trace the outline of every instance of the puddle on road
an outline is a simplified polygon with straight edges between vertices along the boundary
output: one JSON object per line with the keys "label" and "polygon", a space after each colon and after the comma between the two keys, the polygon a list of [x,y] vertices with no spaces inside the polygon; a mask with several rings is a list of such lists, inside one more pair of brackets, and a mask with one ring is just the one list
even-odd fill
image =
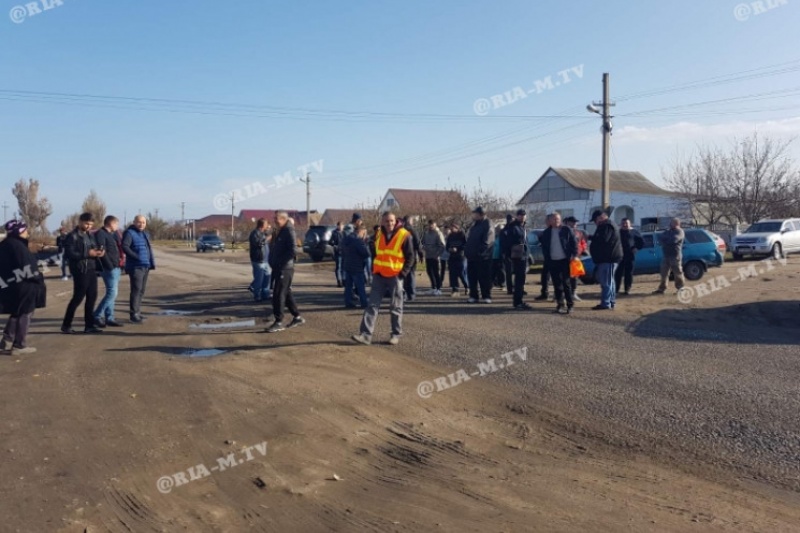
{"label": "puddle on road", "polygon": [[227,353],[227,350],[213,349],[191,349],[180,352],[177,355],[188,357],[211,357],[221,355]]}
{"label": "puddle on road", "polygon": [[182,316],[189,315],[200,314],[200,311],[186,311],[170,309],[166,309],[153,314],[160,316]]}
{"label": "puddle on road", "polygon": [[230,329],[252,327],[256,326],[255,319],[249,319],[251,320],[233,322],[219,323],[190,324],[189,329],[201,329],[205,330],[214,329]]}

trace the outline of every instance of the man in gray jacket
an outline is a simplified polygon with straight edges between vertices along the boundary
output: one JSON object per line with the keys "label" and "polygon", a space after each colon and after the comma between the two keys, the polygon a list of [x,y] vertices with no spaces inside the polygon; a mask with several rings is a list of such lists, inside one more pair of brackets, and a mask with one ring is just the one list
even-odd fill
{"label": "man in gray jacket", "polygon": [[431,283],[431,289],[430,294],[437,295],[441,295],[442,278],[440,268],[440,259],[445,249],[445,242],[442,234],[433,220],[428,220],[427,228],[422,239],[422,246],[425,256],[426,269]]}
{"label": "man in gray jacket", "polygon": [[657,294],[664,294],[666,290],[668,278],[671,270],[674,278],[676,288],[679,292],[685,285],[682,268],[682,248],[685,238],[685,234],[683,230],[680,226],[680,220],[677,218],[673,218],[670,223],[670,228],[662,233],[658,236],[659,242],[662,248],[662,258],[660,271],[661,277],[661,281],[658,288],[654,293]]}

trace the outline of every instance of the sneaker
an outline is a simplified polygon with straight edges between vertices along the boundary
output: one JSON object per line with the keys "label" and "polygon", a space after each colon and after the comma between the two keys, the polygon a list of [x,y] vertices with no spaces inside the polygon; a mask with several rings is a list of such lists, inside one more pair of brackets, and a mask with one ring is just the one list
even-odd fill
{"label": "sneaker", "polygon": [[248,290],[250,293],[254,293],[255,292],[253,286],[248,286]]}
{"label": "sneaker", "polygon": [[36,352],[37,350],[36,348],[28,346],[29,347],[13,347],[11,350],[11,355],[16,355],[31,354]]}
{"label": "sneaker", "polygon": [[545,294],[541,294],[533,299],[536,301],[544,301],[548,300],[548,295]]}
{"label": "sneaker", "polygon": [[600,304],[593,307],[592,306],[592,310],[610,310],[613,308]]}
{"label": "sneaker", "polygon": [[93,326],[92,327],[86,328],[84,329],[83,333],[86,334],[99,334],[103,333],[103,330],[97,327]]}
{"label": "sneaker", "polygon": [[459,289],[455,289],[454,287],[451,292],[451,297],[456,297],[460,296],[460,292]]}
{"label": "sneaker", "polygon": [[654,293],[651,294],[665,294],[666,290],[664,289],[658,289],[652,292]]}
{"label": "sneaker", "polygon": [[486,299],[481,300],[481,303],[487,304],[491,304],[492,302],[493,301],[489,298],[484,298]]}
{"label": "sneaker", "polygon": [[469,298],[468,303],[477,303],[478,300],[475,298]]}
{"label": "sneaker", "polygon": [[625,289],[624,291],[624,295],[630,295],[630,289]]}
{"label": "sneaker", "polygon": [[60,331],[64,334],[76,334],[77,332],[73,329],[70,327],[71,328],[62,327]]}
{"label": "sneaker", "polygon": [[63,281],[68,281],[69,279],[70,278],[66,276],[62,276],[61,279]]}
{"label": "sneaker", "polygon": [[12,348],[9,345],[6,340],[2,340],[1,342],[0,340],[0,353],[10,353]]}
{"label": "sneaker", "polygon": [[567,306],[565,315],[566,314],[568,315],[572,313],[573,306]]}
{"label": "sneaker", "polygon": [[305,324],[305,319],[301,316],[297,315],[299,316],[294,317],[292,321],[288,324],[287,328],[292,328]]}
{"label": "sneaker", "polygon": [[390,337],[390,341],[389,339],[388,344],[392,345],[396,345],[399,343],[400,337],[397,335],[393,335]]}
{"label": "sneaker", "polygon": [[441,290],[440,289],[436,289],[438,290],[435,290],[434,295],[437,296],[441,296],[442,294]]}
{"label": "sneaker", "polygon": [[576,294],[573,295],[573,300],[577,302],[579,302],[583,300]]}
{"label": "sneaker", "polygon": [[137,315],[131,315],[130,317],[130,321],[133,323],[140,324],[143,322],[143,318],[141,316]]}
{"label": "sneaker", "polygon": [[527,303],[523,303],[515,305],[513,309],[524,310],[532,310],[533,308],[532,306]]}
{"label": "sneaker", "polygon": [[106,326],[111,327],[123,327],[123,324],[122,324],[118,322],[113,319],[109,319],[105,321]]}
{"label": "sneaker", "polygon": [[563,306],[559,305],[554,311],[551,312],[554,314],[562,314]]}
{"label": "sneaker", "polygon": [[94,320],[94,326],[98,328],[105,328],[107,327],[107,323],[104,319],[96,318]]}
{"label": "sneaker", "polygon": [[371,340],[365,334],[361,333],[360,334],[354,335],[350,338],[355,341],[361,344],[367,345],[371,345]]}
{"label": "sneaker", "polygon": [[274,323],[264,330],[268,333],[272,333],[279,332],[285,330],[285,328],[282,322],[276,320]]}
{"label": "sneaker", "polygon": [[469,294],[469,289],[467,288],[465,288],[464,293],[465,297],[466,296]]}

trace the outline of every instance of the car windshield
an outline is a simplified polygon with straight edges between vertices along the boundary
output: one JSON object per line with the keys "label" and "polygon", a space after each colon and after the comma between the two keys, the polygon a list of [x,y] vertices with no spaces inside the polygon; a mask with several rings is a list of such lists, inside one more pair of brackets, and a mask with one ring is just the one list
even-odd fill
{"label": "car windshield", "polygon": [[212,236],[205,236],[201,238],[203,241],[212,242],[221,242],[219,238],[220,237]]}
{"label": "car windshield", "polygon": [[744,232],[747,233],[775,233],[780,231],[782,226],[782,222],[760,222],[752,225]]}

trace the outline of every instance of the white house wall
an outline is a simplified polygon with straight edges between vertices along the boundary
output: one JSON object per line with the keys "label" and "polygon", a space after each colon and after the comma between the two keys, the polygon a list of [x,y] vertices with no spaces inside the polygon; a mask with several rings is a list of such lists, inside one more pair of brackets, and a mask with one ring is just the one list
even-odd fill
{"label": "white house wall", "polygon": [[[682,199],[660,195],[652,195],[613,191],[610,194],[610,205],[615,208],[610,217],[617,222],[624,217],[624,210],[617,210],[617,208],[627,206],[633,209],[633,215],[632,219],[635,226],[640,226],[642,218],[661,217],[678,217],[686,220],[689,211],[687,202]],[[520,204],[520,207],[532,213],[547,213],[557,211],[563,214],[571,212],[581,223],[589,222],[592,211],[602,204],[602,191],[590,191],[589,200],[578,200],[541,203]],[[535,225],[541,226],[544,221],[538,219],[533,221]]]}

